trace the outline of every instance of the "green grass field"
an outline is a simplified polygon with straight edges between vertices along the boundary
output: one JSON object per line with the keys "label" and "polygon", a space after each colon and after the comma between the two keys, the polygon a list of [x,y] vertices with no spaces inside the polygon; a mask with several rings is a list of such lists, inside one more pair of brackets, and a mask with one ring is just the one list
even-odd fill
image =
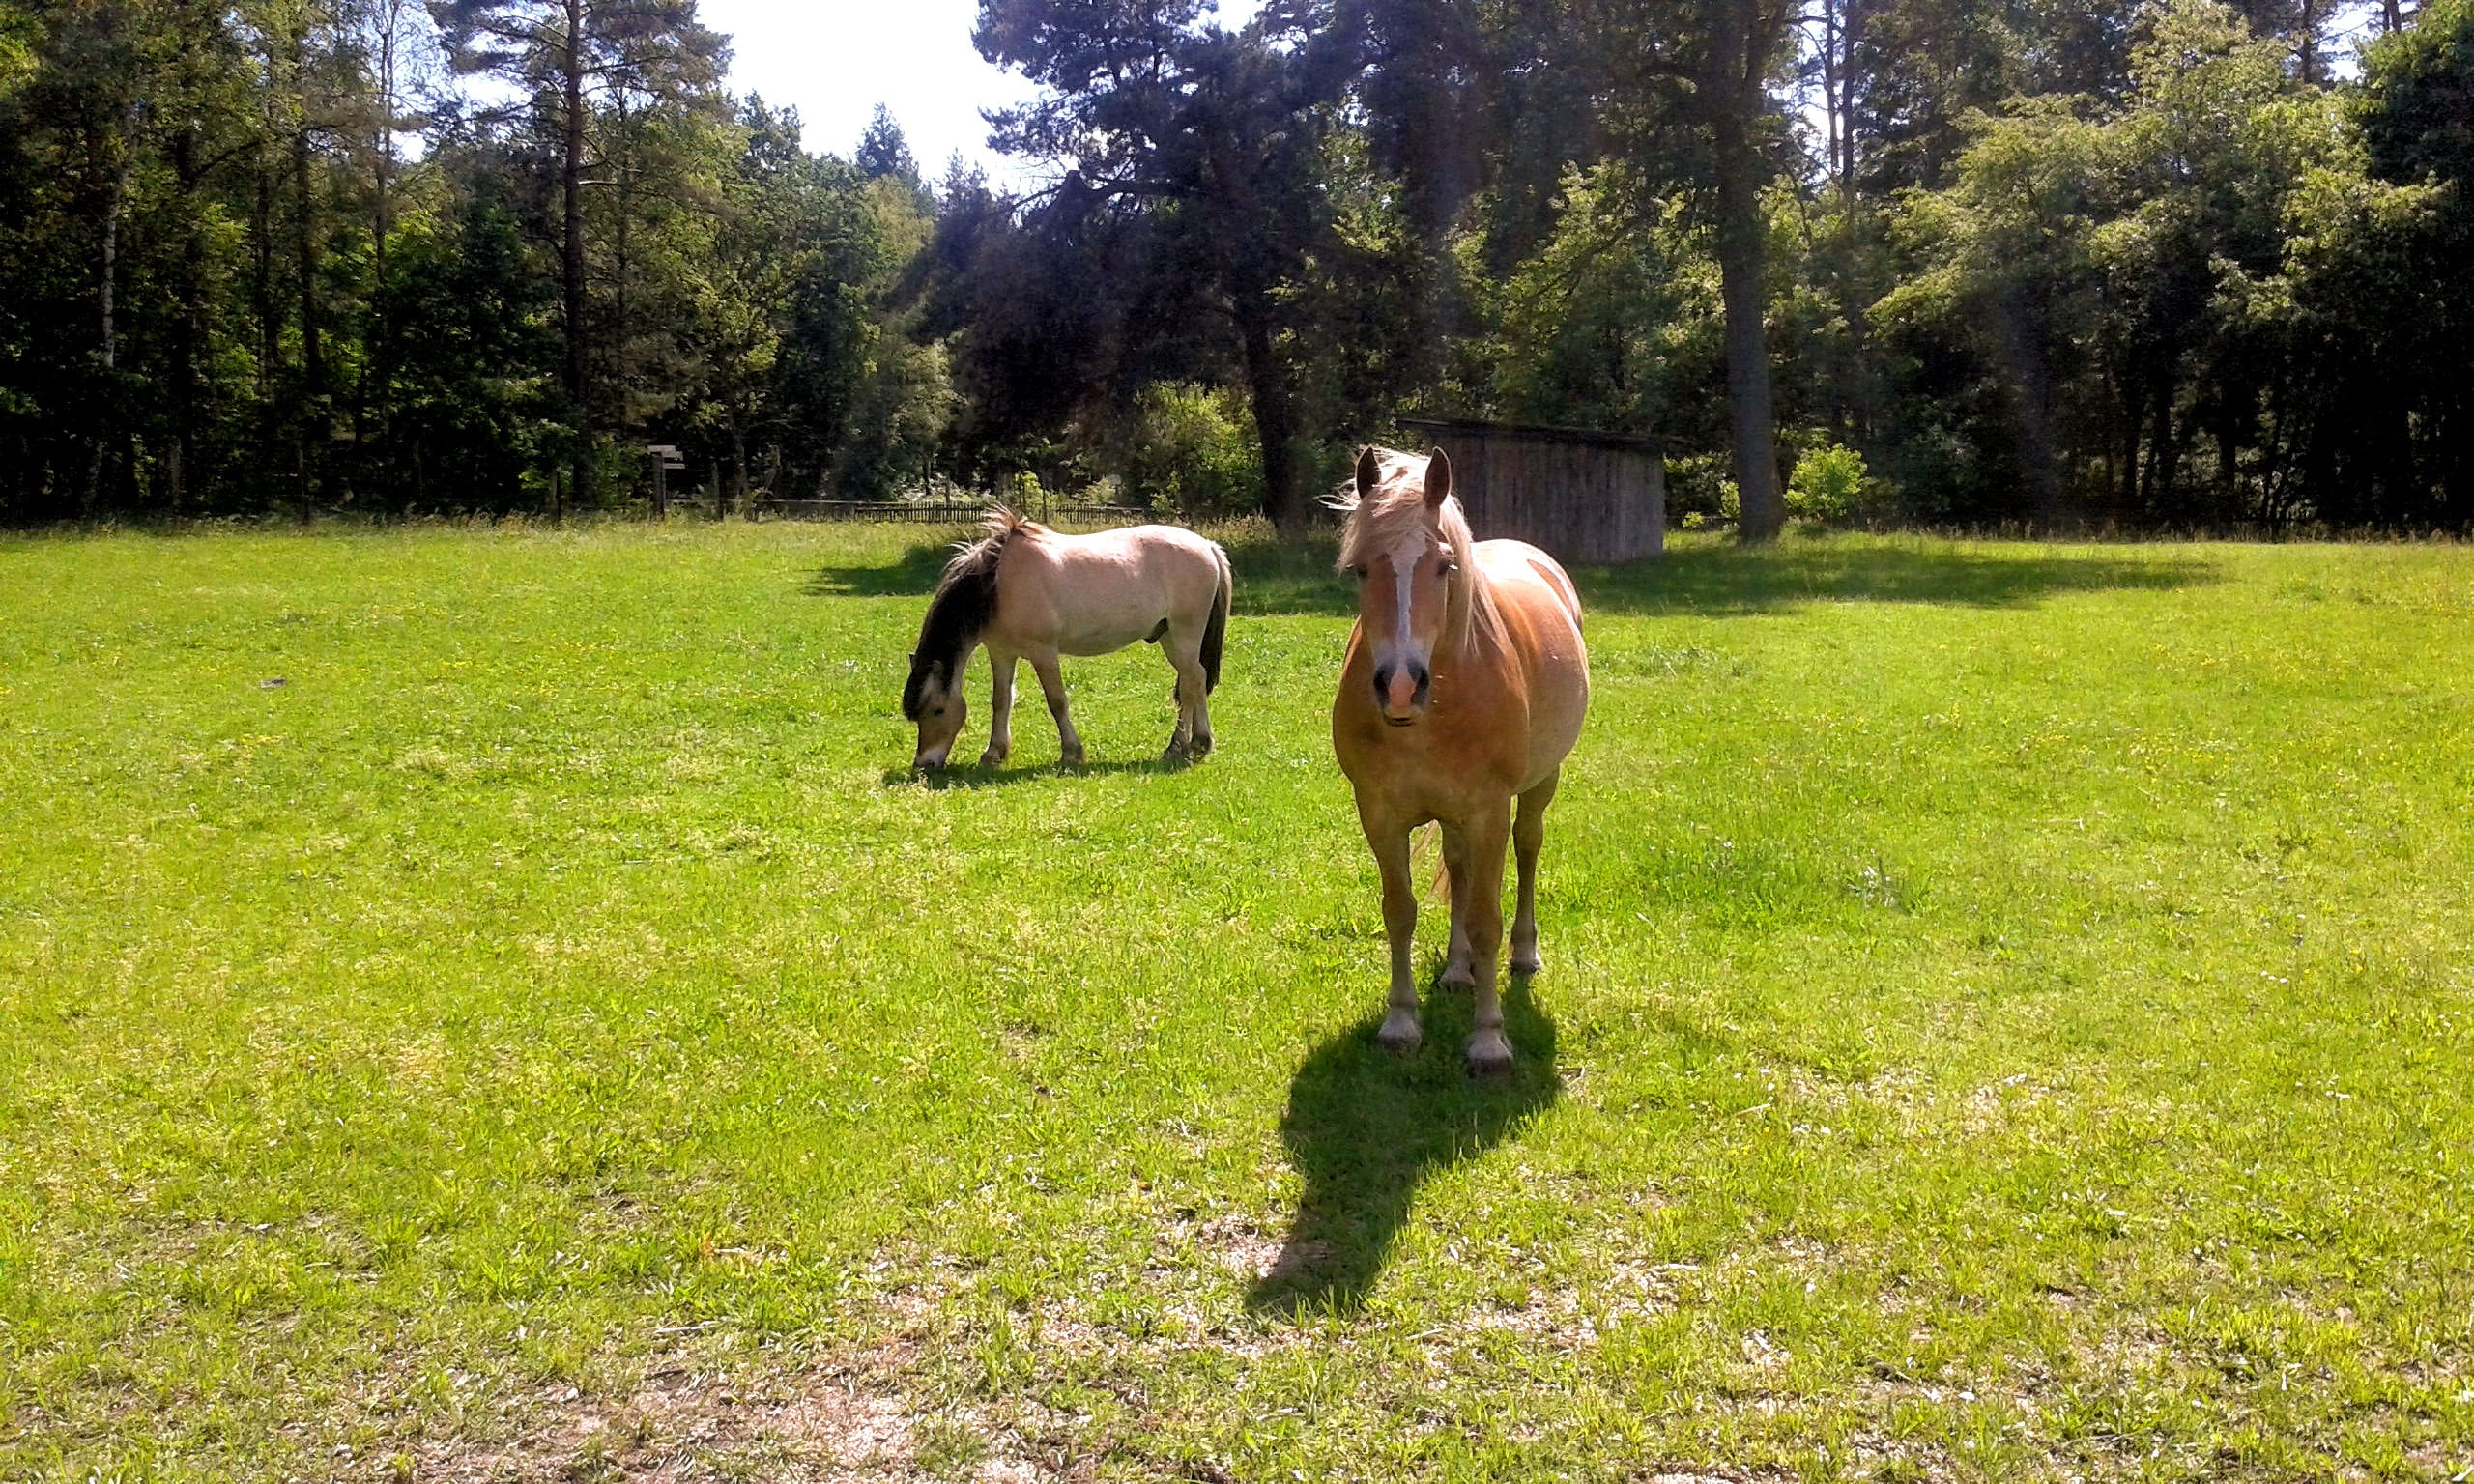
{"label": "green grass field", "polygon": [[[1521,1071],[1504,1087],[1463,1078],[1467,1002],[1432,1004],[1424,1052],[1397,1063],[1371,1046],[1385,982],[1374,879],[1325,731],[1348,600],[1321,555],[1246,545],[1211,760],[1164,771],[1170,672],[1146,649],[1068,669],[1092,766],[1066,774],[1034,694],[1009,769],[914,783],[895,699],[935,556],[916,529],[780,526],[0,538],[0,1479],[1651,1479],[2467,1478],[2474,1439],[2474,552],[2453,547],[2029,546],[1839,537],[1751,555],[1694,540],[1644,569],[1585,573],[1597,703],[1549,823],[1539,921],[1548,968],[1510,1007]],[[985,739],[984,663],[963,751]]]}

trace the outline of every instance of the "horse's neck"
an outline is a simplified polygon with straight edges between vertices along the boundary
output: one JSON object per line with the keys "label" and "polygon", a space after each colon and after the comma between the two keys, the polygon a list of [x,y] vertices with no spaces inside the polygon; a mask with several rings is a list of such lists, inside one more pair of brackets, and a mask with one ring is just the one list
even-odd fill
{"label": "horse's neck", "polygon": [[1474,560],[1460,569],[1459,577],[1465,584],[1465,604],[1455,604],[1458,613],[1448,612],[1446,630],[1436,657],[1436,669],[1457,662],[1482,645],[1484,636],[1500,631],[1500,620],[1489,582]]}

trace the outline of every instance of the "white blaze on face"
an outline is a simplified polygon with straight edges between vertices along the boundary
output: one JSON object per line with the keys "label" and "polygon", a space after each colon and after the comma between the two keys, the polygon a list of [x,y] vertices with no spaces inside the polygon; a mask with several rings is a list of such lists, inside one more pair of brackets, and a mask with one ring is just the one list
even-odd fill
{"label": "white blaze on face", "polygon": [[1392,628],[1376,645],[1374,657],[1379,700],[1386,717],[1396,725],[1405,725],[1417,711],[1430,667],[1432,642],[1417,633],[1417,598],[1422,570],[1432,551],[1432,537],[1421,531],[1407,537],[1387,556],[1394,586]]}
{"label": "white blaze on face", "polygon": [[1425,664],[1430,658],[1427,645],[1420,642],[1414,633],[1412,612],[1419,561],[1429,546],[1424,534],[1408,538],[1389,556],[1395,578],[1395,617],[1393,632],[1377,657],[1378,664],[1399,669]]}

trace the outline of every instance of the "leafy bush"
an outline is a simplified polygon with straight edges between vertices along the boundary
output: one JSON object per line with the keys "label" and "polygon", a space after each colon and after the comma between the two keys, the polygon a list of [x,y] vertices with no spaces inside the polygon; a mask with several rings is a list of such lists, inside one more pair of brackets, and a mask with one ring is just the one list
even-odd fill
{"label": "leafy bush", "polygon": [[1842,523],[1856,516],[1865,502],[1868,481],[1864,461],[1858,451],[1829,442],[1806,451],[1798,461],[1785,497],[1790,516],[1826,525]]}
{"label": "leafy bush", "polygon": [[1251,414],[1241,392],[1189,383],[1165,383],[1145,388],[1121,435],[1124,442],[1117,458],[1128,498],[1135,502],[1192,515],[1223,515],[1259,509],[1261,499],[1259,460]]}
{"label": "leafy bush", "polygon": [[1740,517],[1740,498],[1736,482],[1729,476],[1730,457],[1725,452],[1669,458],[1665,465],[1669,519],[1682,529],[1700,529],[1707,526],[1734,524]]}

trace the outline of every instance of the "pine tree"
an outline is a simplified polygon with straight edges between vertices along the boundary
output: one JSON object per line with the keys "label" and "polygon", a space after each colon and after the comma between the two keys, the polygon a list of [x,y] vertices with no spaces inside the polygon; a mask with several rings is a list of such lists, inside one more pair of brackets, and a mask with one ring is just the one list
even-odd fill
{"label": "pine tree", "polygon": [[725,39],[700,25],[695,0],[429,0],[456,71],[494,76],[530,96],[560,183],[563,376],[575,496],[584,504],[593,500],[591,438],[596,399],[590,378],[585,192],[593,157],[589,126],[593,96],[619,87],[667,102],[709,100],[728,53]]}

